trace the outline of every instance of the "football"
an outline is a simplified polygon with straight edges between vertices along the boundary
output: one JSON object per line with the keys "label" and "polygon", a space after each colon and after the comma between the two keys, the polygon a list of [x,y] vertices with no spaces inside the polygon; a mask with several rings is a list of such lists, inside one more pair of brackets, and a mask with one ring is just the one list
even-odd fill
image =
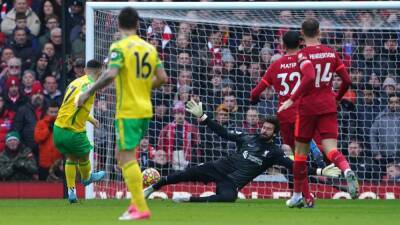
{"label": "football", "polygon": [[159,181],[160,177],[160,175],[158,171],[156,169],[152,168],[147,168],[142,172],[143,178],[143,183],[144,187],[150,186],[151,185]]}

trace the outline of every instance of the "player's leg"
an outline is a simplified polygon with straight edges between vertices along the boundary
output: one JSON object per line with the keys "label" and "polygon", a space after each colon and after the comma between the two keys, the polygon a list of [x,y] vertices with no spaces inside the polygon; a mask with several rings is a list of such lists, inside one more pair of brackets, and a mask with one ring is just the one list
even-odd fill
{"label": "player's leg", "polygon": [[82,183],[86,186],[94,182],[100,181],[105,175],[105,171],[91,172],[91,163],[89,159],[89,155],[93,148],[85,132],[77,133],[71,132],[71,137],[68,143],[70,150],[78,159],[78,169],[80,173],[81,177]]}
{"label": "player's leg", "polygon": [[118,163],[121,168],[125,183],[132,197],[131,199],[131,203],[128,209],[119,219],[122,220],[132,220],[145,219],[150,217],[150,212],[144,197],[143,190],[143,180],[141,171],[136,158],[135,149],[147,130],[149,119],[117,119],[115,122],[116,133],[117,137],[118,150],[117,157]]}
{"label": "player's leg", "polygon": [[204,197],[190,197],[189,201],[192,202],[235,202],[237,198],[238,193],[237,189],[233,183],[230,181],[225,179],[216,183],[216,193],[217,194]]}
{"label": "player's leg", "polygon": [[218,173],[213,165],[213,162],[209,162],[201,165],[190,167],[180,172],[176,172],[160,179],[157,183],[151,185],[144,190],[144,194],[147,199],[150,195],[150,194],[166,185],[175,184],[182,182],[200,182],[207,183],[215,181],[214,175],[215,177]]}
{"label": "player's leg", "polygon": [[294,189],[292,198],[287,201],[287,206],[292,208],[295,207],[303,207],[304,203],[302,193],[305,185],[307,185],[306,190],[308,189],[308,182],[306,183],[307,178],[308,180],[307,167],[307,156],[309,152],[310,147],[309,143],[311,140],[314,133],[315,127],[315,120],[314,116],[298,116],[296,120],[295,131],[295,135],[296,139],[295,144],[295,153],[293,165],[293,169]]}
{"label": "player's leg", "polygon": [[320,131],[322,145],[324,152],[329,160],[337,166],[344,174],[347,180],[348,186],[348,190],[350,194],[353,199],[357,197],[359,192],[359,186],[357,178],[355,174],[351,169],[348,162],[342,153],[338,150],[337,145],[338,130],[337,117],[337,113],[326,114],[321,116],[319,120],[318,126],[318,130]]}
{"label": "player's leg", "polygon": [[70,203],[77,203],[76,187],[76,168],[78,160],[78,158],[72,155],[66,155],[66,161],[64,171],[65,169],[65,174],[68,192],[68,199]]}
{"label": "player's leg", "polygon": [[75,156],[69,147],[68,143],[71,143],[71,134],[67,130],[54,126],[53,133],[54,144],[59,152],[66,156],[66,161],[64,167],[64,171],[66,179],[67,186],[68,192],[68,199],[70,203],[77,203],[76,188],[75,189],[76,173],[76,168],[78,160],[78,157]]}

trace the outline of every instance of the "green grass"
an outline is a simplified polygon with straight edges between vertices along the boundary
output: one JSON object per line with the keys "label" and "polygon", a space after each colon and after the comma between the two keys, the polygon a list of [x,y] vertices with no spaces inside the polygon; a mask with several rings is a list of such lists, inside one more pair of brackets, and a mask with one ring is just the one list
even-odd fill
{"label": "green grass", "polygon": [[356,201],[334,200],[318,200],[316,208],[312,209],[289,209],[285,207],[284,200],[242,200],[235,203],[209,203],[199,204],[189,203],[177,204],[170,201],[156,200],[149,201],[153,215],[150,221],[131,222],[119,221],[116,219],[128,206],[128,200],[91,200],[83,201],[79,204],[71,205],[64,200],[0,200],[0,225],[99,225],[107,225],[132,223],[174,225],[205,225],[209,224],[224,225],[251,225],[255,224],[274,225],[292,224],[297,225],[379,225],[400,225],[400,200],[360,200]]}

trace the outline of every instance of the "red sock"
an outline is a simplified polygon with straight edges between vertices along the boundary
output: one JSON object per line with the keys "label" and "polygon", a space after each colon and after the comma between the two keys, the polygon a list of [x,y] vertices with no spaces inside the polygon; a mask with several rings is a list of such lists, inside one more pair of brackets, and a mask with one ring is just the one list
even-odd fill
{"label": "red sock", "polygon": [[348,169],[350,169],[350,167],[347,161],[341,152],[340,153],[337,149],[333,149],[327,154],[327,158],[333,163],[343,172]]}
{"label": "red sock", "polygon": [[305,199],[310,199],[311,197],[311,195],[309,189],[309,184],[308,177],[306,176],[303,183],[302,190],[303,195]]}
{"label": "red sock", "polygon": [[295,155],[294,163],[293,166],[294,186],[294,192],[296,193],[300,193],[302,192],[305,181],[304,181],[307,177],[307,161],[306,163],[307,156],[297,155]]}

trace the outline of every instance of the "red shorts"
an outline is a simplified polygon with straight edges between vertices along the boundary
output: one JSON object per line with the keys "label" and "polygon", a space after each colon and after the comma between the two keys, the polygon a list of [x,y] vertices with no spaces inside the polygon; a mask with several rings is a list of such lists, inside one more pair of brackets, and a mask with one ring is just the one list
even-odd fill
{"label": "red shorts", "polygon": [[318,115],[299,115],[296,120],[295,133],[296,141],[304,143],[308,143],[316,133],[319,133],[321,140],[326,139],[337,139],[338,133],[337,112],[333,113],[330,113]]}

